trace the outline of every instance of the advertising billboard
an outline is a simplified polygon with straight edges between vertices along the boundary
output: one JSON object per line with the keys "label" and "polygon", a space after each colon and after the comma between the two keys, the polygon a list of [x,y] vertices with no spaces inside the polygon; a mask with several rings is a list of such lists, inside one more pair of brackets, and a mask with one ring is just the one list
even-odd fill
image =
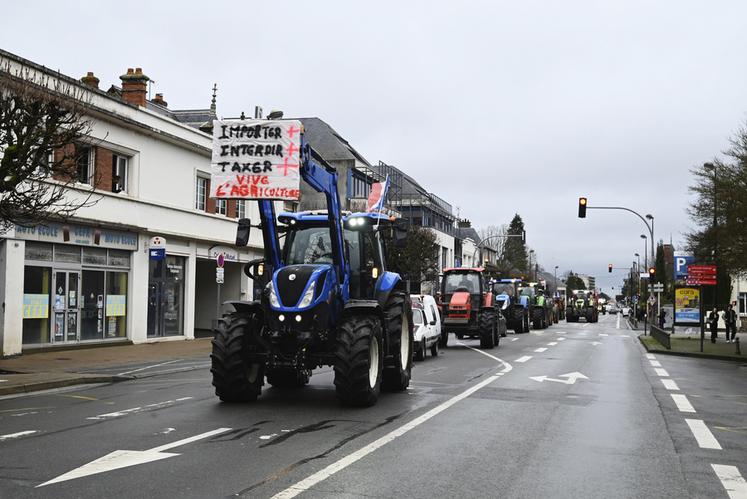
{"label": "advertising billboard", "polygon": [[675,289],[674,318],[675,325],[696,325],[700,324],[700,292],[699,288],[682,287]]}

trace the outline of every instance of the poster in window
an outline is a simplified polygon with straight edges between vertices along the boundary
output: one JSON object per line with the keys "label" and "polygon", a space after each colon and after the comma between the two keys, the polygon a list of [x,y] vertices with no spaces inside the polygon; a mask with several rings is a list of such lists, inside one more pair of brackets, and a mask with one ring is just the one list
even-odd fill
{"label": "poster in window", "polygon": [[23,319],[44,319],[48,317],[49,313],[49,294],[23,294]]}
{"label": "poster in window", "polygon": [[106,295],[106,316],[109,317],[126,316],[126,295]]}

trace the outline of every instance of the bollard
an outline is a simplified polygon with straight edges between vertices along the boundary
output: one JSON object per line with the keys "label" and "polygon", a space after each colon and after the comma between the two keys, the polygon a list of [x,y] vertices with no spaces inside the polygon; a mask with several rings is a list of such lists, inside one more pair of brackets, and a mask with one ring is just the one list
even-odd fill
{"label": "bollard", "polygon": [[736,349],[736,355],[741,355],[740,344],[738,336],[734,341]]}

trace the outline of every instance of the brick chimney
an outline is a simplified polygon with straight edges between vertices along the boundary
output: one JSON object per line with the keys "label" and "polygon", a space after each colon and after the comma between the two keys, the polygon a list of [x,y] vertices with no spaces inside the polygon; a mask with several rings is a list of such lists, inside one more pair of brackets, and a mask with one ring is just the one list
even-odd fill
{"label": "brick chimney", "polygon": [[119,77],[122,81],[122,98],[128,103],[143,107],[146,107],[147,83],[150,79],[142,72],[142,68],[128,68],[127,73]]}
{"label": "brick chimney", "polygon": [[159,105],[163,107],[167,107],[167,103],[163,98],[163,93],[156,93],[156,96],[150,101],[152,102]]}
{"label": "brick chimney", "polygon": [[97,89],[99,88],[99,84],[100,80],[95,76],[93,72],[87,72],[87,75],[82,77],[80,81],[87,86]]}

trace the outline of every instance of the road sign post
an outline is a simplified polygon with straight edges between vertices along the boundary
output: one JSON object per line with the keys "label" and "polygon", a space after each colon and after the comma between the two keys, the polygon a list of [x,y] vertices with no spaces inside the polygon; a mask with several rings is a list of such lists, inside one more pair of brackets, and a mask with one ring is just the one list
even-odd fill
{"label": "road sign post", "polygon": [[216,319],[220,319],[221,305],[221,286],[224,282],[224,272],[225,256],[223,252],[221,252],[216,255],[216,278],[217,290],[216,315]]}

